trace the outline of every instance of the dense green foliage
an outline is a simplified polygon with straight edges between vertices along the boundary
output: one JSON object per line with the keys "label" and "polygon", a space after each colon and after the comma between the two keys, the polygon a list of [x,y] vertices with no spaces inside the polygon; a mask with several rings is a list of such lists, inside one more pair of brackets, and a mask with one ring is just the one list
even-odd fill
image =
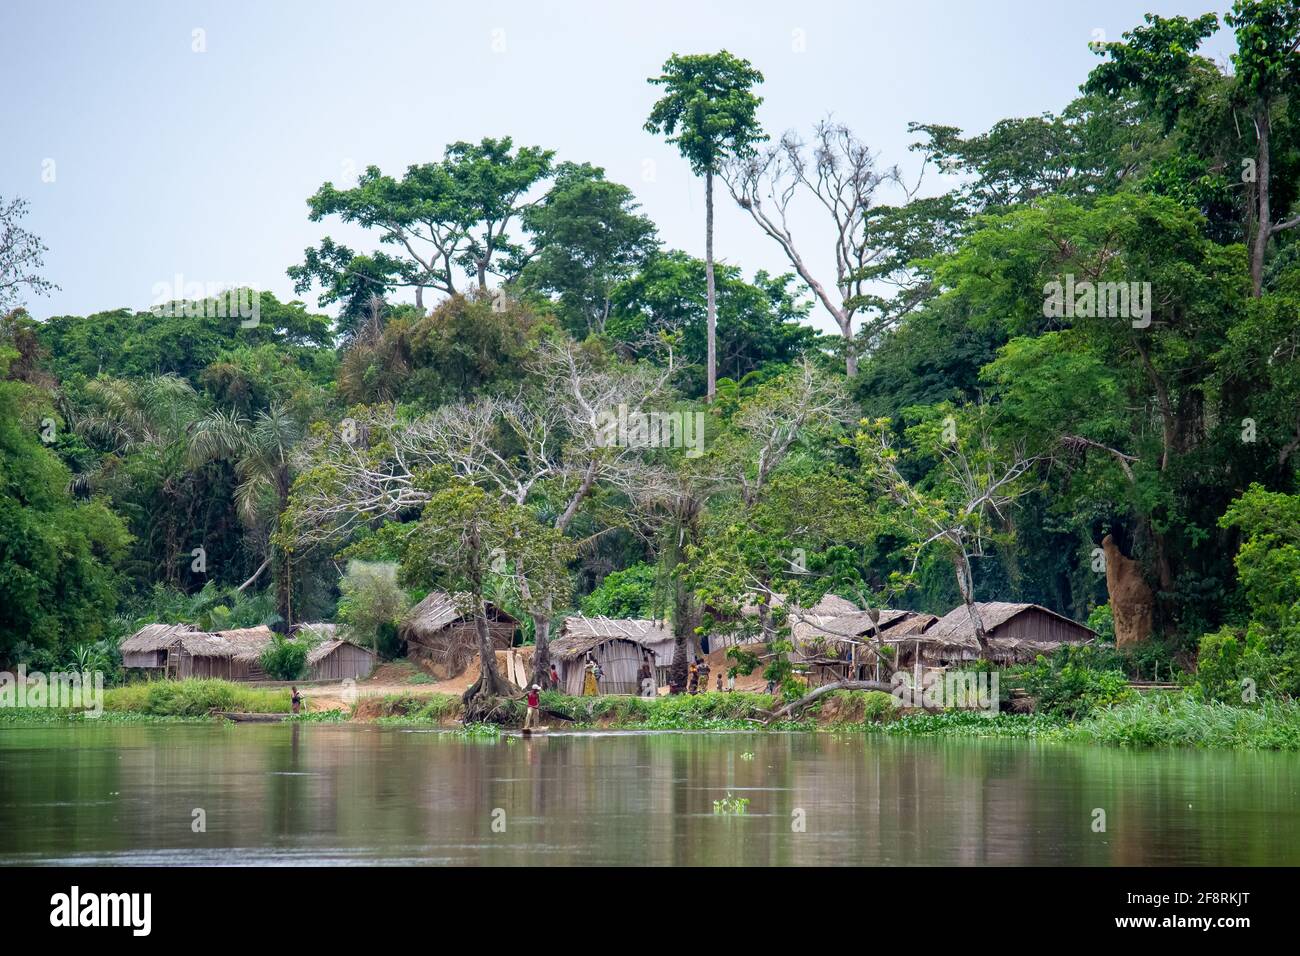
{"label": "dense green foliage", "polygon": [[[1034,601],[1095,627],[1109,646],[1120,620],[1095,554],[1108,534],[1153,592],[1154,636],[1136,649],[1044,659],[1016,674],[1050,717],[1103,722],[1109,712],[1158,723],[1168,715],[1123,699],[1124,676],[1194,681],[1196,698],[1266,715],[1300,692],[1300,59],[1300,20],[1282,0],[1239,0],[1226,17],[1148,17],[1117,42],[1102,44],[1079,96],[1052,115],[1003,119],[983,133],[915,122],[918,154],[962,183],[949,193],[864,209],[876,288],[859,298],[858,373],[846,374],[843,343],[814,332],[807,275],[772,275],[663,247],[632,191],[597,167],[504,137],[452,143],[441,157],[394,175],[369,166],[354,185],[323,184],[308,201],[310,219],[357,226],[373,244],[357,252],[325,236],[288,271],[330,316],[261,292],[256,325],[195,306],[34,318],[17,308],[0,323],[0,661],[115,663],[112,644],[147,620],[185,621],[207,628],[334,619],[386,655],[399,652],[395,626],[411,600],[439,587],[465,594],[467,614],[507,608],[544,659],[545,638],[567,613],[665,617],[681,650],[724,626],[748,629],[763,643],[731,657],[738,673],[765,673],[788,699],[801,687],[788,659],[793,629],[773,592],[808,605],[830,592],[864,607],[897,606],[943,613],[964,600]],[[646,129],[667,136],[710,190],[726,162],[758,156],[761,72],[725,52],[668,59]],[[1232,72],[1198,52],[1223,25],[1236,31]],[[636,425],[640,412],[674,420],[661,443]],[[389,568],[379,580],[342,572],[349,559]],[[29,272],[40,242],[17,230]],[[713,339],[719,380],[711,403],[707,368]],[[747,719],[711,710],[690,721]],[[866,645],[887,669],[891,649]]]}

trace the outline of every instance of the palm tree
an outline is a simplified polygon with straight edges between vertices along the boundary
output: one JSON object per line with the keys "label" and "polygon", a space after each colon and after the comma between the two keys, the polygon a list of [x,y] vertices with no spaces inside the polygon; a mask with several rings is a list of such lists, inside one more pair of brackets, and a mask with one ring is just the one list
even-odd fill
{"label": "palm tree", "polygon": [[756,119],[757,106],[763,101],[750,90],[764,80],[762,74],[747,61],[724,50],[714,54],[673,56],[664,64],[662,76],[649,78],[649,84],[665,87],[665,95],[656,102],[644,127],[647,132],[666,134],[697,175],[705,176],[706,226],[707,399],[712,403],[716,390],[716,312],[713,243],[713,180],[727,159],[752,154],[753,144],[766,139]]}
{"label": "palm tree", "polygon": [[[233,463],[238,481],[235,500],[239,516],[250,528],[263,530],[266,541],[266,559],[240,589],[247,587],[271,564],[275,555],[274,531],[288,506],[292,479],[292,458],[295,447],[303,436],[303,427],[282,404],[277,403],[260,412],[251,420],[236,412],[214,410],[194,424],[189,441],[189,462],[196,467],[212,460],[225,460]],[[289,555],[281,549],[275,573],[277,610],[287,628],[291,620],[291,564]]]}
{"label": "palm tree", "polygon": [[[87,383],[86,391],[91,403],[75,420],[76,432],[99,441],[121,456],[129,455],[146,465],[151,477],[146,487],[157,489],[154,502],[144,495],[145,505],[133,512],[133,528],[141,545],[138,553],[161,556],[160,576],[174,584],[178,579],[190,505],[199,492],[188,457],[189,431],[203,414],[203,402],[187,380],[170,374],[129,381],[102,376]],[[85,494],[113,480],[115,462],[107,458],[96,470],[73,478],[77,491]],[[136,470],[132,477],[139,483],[141,471]]]}

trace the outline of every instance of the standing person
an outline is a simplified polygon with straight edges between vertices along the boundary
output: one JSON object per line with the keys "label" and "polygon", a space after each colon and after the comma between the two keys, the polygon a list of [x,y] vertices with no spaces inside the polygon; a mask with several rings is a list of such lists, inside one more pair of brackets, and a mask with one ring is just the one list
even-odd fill
{"label": "standing person", "polygon": [[720,694],[723,690],[723,677],[722,673],[719,673],[716,678],[716,689]]}
{"label": "standing person", "polygon": [[733,670],[729,670],[727,678],[727,692],[734,692],[736,676]]}
{"label": "standing person", "polygon": [[291,701],[292,713],[296,715],[300,713],[302,698],[296,686],[291,687],[292,694]]}
{"label": "standing person", "polygon": [[549,678],[552,690],[560,690],[560,681],[555,663],[550,663]]}
{"label": "standing person", "polygon": [[699,661],[698,668],[698,685],[700,693],[707,693],[709,689],[709,679],[711,670],[706,658]]}
{"label": "standing person", "polygon": [[697,662],[693,661],[688,665],[687,688],[687,693],[692,695],[698,693],[699,668]]}
{"label": "standing person", "polygon": [[584,666],[584,675],[583,696],[595,696],[599,695],[598,682],[595,663],[589,655]]}
{"label": "standing person", "polygon": [[649,654],[643,655],[641,666],[638,673],[640,692],[643,697],[652,697],[656,696],[654,668]]}
{"label": "standing person", "polygon": [[527,695],[527,709],[524,727],[526,731],[538,726],[539,720],[540,685],[534,683],[531,687]]}

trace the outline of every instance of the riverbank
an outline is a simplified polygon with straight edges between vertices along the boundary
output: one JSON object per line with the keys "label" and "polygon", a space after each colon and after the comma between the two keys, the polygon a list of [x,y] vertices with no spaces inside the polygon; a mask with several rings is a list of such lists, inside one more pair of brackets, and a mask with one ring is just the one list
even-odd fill
{"label": "riverbank", "polygon": [[[898,708],[893,698],[884,693],[840,691],[812,704],[795,719],[768,723],[775,702],[769,694],[736,692],[645,698],[618,696],[576,697],[550,692],[542,693],[543,724],[558,729],[735,731],[740,730],[862,733],[909,737],[978,737],[1150,747],[1171,746],[1225,749],[1300,750],[1300,703],[1264,701],[1245,707],[1199,702],[1187,694],[1158,692],[1131,698],[1074,721],[1045,714],[985,714],[971,711],[909,712]],[[282,715],[294,722],[350,722],[463,729],[460,695],[412,690],[363,697],[349,705],[328,696],[329,707],[291,716],[289,689],[256,687],[217,680],[155,681],[106,690],[103,713],[97,718],[83,713],[29,708],[0,710],[0,724],[51,724],[91,720],[117,723],[220,721],[212,711]],[[502,702],[501,728],[521,728],[527,707],[521,699]],[[474,734],[495,734],[493,727],[474,727]]]}

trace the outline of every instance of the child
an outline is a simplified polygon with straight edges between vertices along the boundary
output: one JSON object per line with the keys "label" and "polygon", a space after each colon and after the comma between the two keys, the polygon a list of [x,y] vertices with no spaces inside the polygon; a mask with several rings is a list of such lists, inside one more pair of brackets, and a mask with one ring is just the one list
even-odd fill
{"label": "child", "polygon": [[718,673],[716,680],[716,689],[719,693],[723,691],[723,677],[722,673]]}
{"label": "child", "polygon": [[527,695],[527,711],[523,730],[528,731],[537,726],[539,721],[540,685],[534,683],[531,687]]}

